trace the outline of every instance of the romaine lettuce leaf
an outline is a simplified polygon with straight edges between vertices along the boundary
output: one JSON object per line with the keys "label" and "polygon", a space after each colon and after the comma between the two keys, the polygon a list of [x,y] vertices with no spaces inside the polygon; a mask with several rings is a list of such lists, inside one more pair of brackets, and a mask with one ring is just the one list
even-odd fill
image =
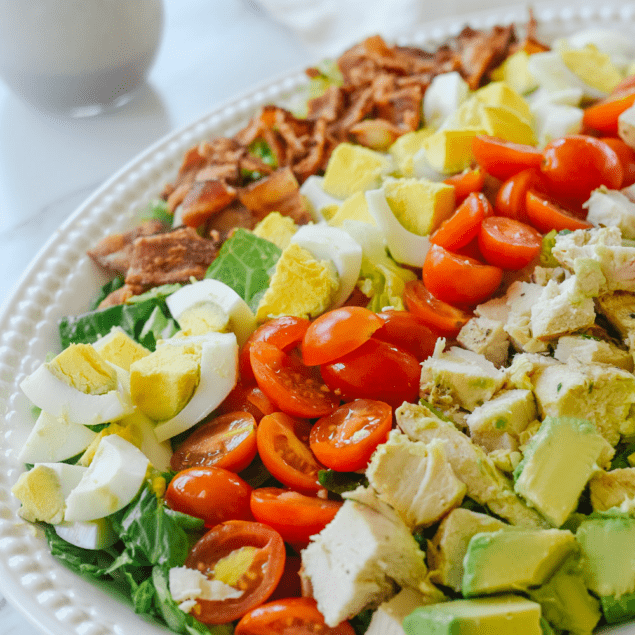
{"label": "romaine lettuce leaf", "polygon": [[238,229],[233,236],[224,242],[217,257],[211,264],[206,273],[206,278],[213,278],[226,284],[236,291],[254,311],[261,293],[268,287],[270,277],[269,272],[275,265],[281,254],[281,250],[274,244],[243,229]]}

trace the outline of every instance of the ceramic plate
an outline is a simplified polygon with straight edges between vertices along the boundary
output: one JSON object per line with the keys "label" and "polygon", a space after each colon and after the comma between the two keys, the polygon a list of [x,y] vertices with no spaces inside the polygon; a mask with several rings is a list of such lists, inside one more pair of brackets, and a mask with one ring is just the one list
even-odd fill
{"label": "ceramic plate", "polygon": [[[0,445],[3,467],[0,473],[0,588],[5,597],[46,635],[157,635],[167,630],[134,614],[124,598],[77,576],[53,558],[41,533],[20,519],[16,513],[19,506],[9,491],[23,469],[16,457],[33,424],[29,403],[18,389],[19,383],[39,365],[49,351],[58,351],[57,320],[64,315],[82,312],[105,279],[86,255],[86,250],[107,234],[132,226],[147,205],[176,174],[184,152],[200,140],[233,133],[245,125],[256,110],[266,103],[284,104],[300,93],[307,82],[304,73],[299,71],[250,92],[158,142],[122,169],[89,198],[54,234],[29,266],[6,304],[0,319],[0,412],[4,412]],[[616,28],[635,36],[635,4],[584,6],[577,7],[552,3],[548,5],[536,4],[534,11],[540,25],[540,36],[545,40],[590,26]],[[398,42],[430,47],[459,32],[467,22],[476,29],[514,22],[522,26],[528,18],[527,7],[518,7],[472,14],[434,22],[400,38]],[[620,635],[635,634],[635,624],[605,630]]]}

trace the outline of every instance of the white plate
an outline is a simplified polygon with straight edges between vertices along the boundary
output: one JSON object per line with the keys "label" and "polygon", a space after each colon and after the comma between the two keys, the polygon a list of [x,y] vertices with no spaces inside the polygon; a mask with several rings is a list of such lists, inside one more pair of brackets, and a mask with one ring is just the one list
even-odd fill
{"label": "white plate", "polygon": [[[49,351],[58,349],[57,321],[61,316],[82,312],[105,279],[85,254],[86,250],[107,234],[131,226],[150,200],[160,192],[164,184],[174,178],[185,150],[201,140],[232,133],[244,126],[252,114],[265,103],[284,103],[298,93],[307,81],[301,70],[249,93],[158,142],[116,174],[92,196],[56,231],[25,272],[0,317],[0,412],[5,412],[0,443],[3,468],[0,474],[0,588],[5,597],[17,607],[44,633],[51,635],[157,635],[168,631],[135,615],[130,608],[111,593],[69,571],[51,556],[41,533],[17,516],[18,504],[9,491],[23,468],[15,457],[33,424],[29,403],[18,389],[19,382],[35,369]],[[550,38],[590,26],[604,26],[635,34],[635,4],[576,6],[534,4],[542,38]],[[400,43],[432,46],[459,32],[466,22],[477,29],[515,22],[521,26],[527,19],[527,7],[517,6],[509,9],[483,12],[435,22],[399,39]],[[616,635],[635,634],[635,624],[605,630]]]}

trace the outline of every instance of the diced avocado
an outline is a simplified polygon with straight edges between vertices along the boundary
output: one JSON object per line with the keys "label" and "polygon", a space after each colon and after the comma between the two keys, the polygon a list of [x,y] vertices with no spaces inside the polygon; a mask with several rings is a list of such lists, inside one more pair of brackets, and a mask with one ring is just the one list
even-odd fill
{"label": "diced avocado", "polygon": [[502,106],[510,109],[526,120],[531,121],[533,116],[530,108],[528,104],[518,91],[513,88],[507,81],[494,81],[479,89],[474,94],[474,98],[486,105],[495,106]]}
{"label": "diced avocado", "polygon": [[607,622],[614,623],[629,619],[635,618],[635,593],[623,595],[619,600],[614,596],[607,596],[600,598],[603,613]]}
{"label": "diced avocado", "polygon": [[523,590],[543,584],[555,571],[570,554],[576,551],[577,547],[574,536],[570,531],[554,529],[537,530],[509,528],[490,533],[475,534],[470,540],[463,564],[465,569],[462,586],[462,592],[465,597],[486,594]]}
{"label": "diced avocado", "polygon": [[574,635],[590,635],[601,618],[599,601],[587,591],[577,556],[571,556],[565,562],[547,582],[536,589],[529,589],[529,597],[541,605],[543,616],[556,628],[568,631]]}
{"label": "diced avocado", "polygon": [[348,143],[340,143],[333,152],[326,167],[323,184],[323,188],[326,193],[343,200],[355,193],[377,188],[380,184],[382,178],[390,172],[392,165],[390,156],[359,146]]}
{"label": "diced avocado", "polygon": [[475,534],[498,531],[506,527],[505,523],[491,516],[462,508],[456,508],[442,520],[432,540],[428,544],[427,556],[429,567],[431,571],[431,580],[460,592],[464,573],[463,562],[470,540]]}
{"label": "diced avocado", "polygon": [[530,122],[518,114],[518,112],[506,106],[482,105],[482,124],[487,134],[501,138],[511,142],[532,145],[537,143],[536,135]]}
{"label": "diced avocado", "polygon": [[404,619],[403,626],[406,635],[484,635],[542,635],[540,605],[521,597],[512,595],[504,595],[498,597],[457,600],[418,608]]}
{"label": "diced avocado", "polygon": [[574,49],[562,50],[560,54],[565,65],[575,74],[592,87],[607,93],[611,92],[622,79],[622,75],[613,63],[609,54],[600,51],[596,46],[590,44],[581,49]]}
{"label": "diced avocado", "polygon": [[547,417],[526,448],[524,457],[515,471],[515,491],[524,498],[555,526],[561,526],[576,507],[581,493],[596,468],[606,442],[591,422],[570,417]]}
{"label": "diced avocado", "polygon": [[441,223],[455,212],[455,195],[453,186],[443,183],[438,183],[423,179],[398,179],[390,178],[385,181],[383,188],[387,201],[395,216],[404,228],[417,235],[426,236],[436,229]]}
{"label": "diced avocado", "polygon": [[424,149],[427,162],[436,171],[445,174],[453,174],[458,173],[471,166],[474,159],[472,151],[472,143],[475,136],[487,133],[483,127],[464,127],[459,129],[442,129],[430,136],[424,140]]}
{"label": "diced avocado", "polygon": [[576,539],[581,546],[583,571],[587,587],[599,596],[614,596],[617,601],[624,596],[635,592],[635,519],[626,514],[595,515],[581,523],[576,533]]}
{"label": "diced avocado", "polygon": [[401,176],[408,177],[414,176],[413,156],[423,147],[423,141],[435,131],[431,128],[423,128],[416,131],[412,131],[402,135],[392,144],[388,150]]}

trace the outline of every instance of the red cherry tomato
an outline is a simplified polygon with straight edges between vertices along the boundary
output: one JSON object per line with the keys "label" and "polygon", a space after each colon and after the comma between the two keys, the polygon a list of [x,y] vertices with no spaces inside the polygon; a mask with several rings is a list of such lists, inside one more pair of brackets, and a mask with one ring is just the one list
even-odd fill
{"label": "red cherry tomato", "polygon": [[247,412],[235,412],[219,416],[208,421],[199,427],[182,442],[171,457],[170,465],[172,470],[179,471],[189,467],[200,466],[216,466],[235,472],[240,472],[250,464],[256,453],[256,422],[254,417]]}
{"label": "red cherry tomato", "polygon": [[320,370],[325,382],[333,390],[339,390],[344,400],[363,399],[376,399],[387,403],[394,407],[401,405],[404,401],[414,401],[418,398],[419,382],[421,370],[418,362],[412,355],[385,342],[371,338],[355,350],[329,364],[321,365]]}
{"label": "red cherry tomato", "polygon": [[305,495],[298,492],[272,487],[266,487],[253,490],[250,503],[253,516],[257,520],[274,528],[286,542],[292,544],[307,545],[310,537],[318,533],[332,520],[342,504],[341,502]]}
{"label": "red cherry tomato", "polygon": [[288,552],[286,557],[284,570],[281,578],[276,588],[267,601],[271,602],[275,600],[284,599],[292,597],[300,597],[302,594],[302,583],[300,573],[302,563],[300,555],[292,555]]}
{"label": "red cherry tomato", "polygon": [[392,425],[392,409],[387,403],[368,399],[359,399],[343,405],[330,415],[319,419],[310,431],[310,446],[314,454],[325,466],[338,471],[357,471],[366,468],[369,460],[378,445],[386,441]]}
{"label": "red cherry tomato", "polygon": [[285,316],[266,321],[252,333],[241,349],[239,357],[239,369],[241,380],[245,382],[254,381],[254,375],[251,367],[250,352],[252,344],[257,341],[265,341],[286,352],[293,348],[300,343],[310,323],[307,319],[290,316]]}
{"label": "red cherry tomato", "polygon": [[480,224],[483,219],[493,214],[492,206],[484,195],[480,193],[472,193],[464,200],[451,217],[445,220],[430,237],[430,242],[452,251],[464,247],[478,235]]}
{"label": "red cherry tomato", "polygon": [[222,468],[210,466],[188,468],[180,472],[171,480],[166,492],[165,499],[169,507],[181,512],[204,520],[206,526],[210,527],[228,520],[252,520],[249,503],[252,487],[235,474]]}
{"label": "red cherry tomato", "polygon": [[258,385],[264,394],[284,412],[293,416],[313,418],[330,414],[339,404],[340,398],[329,390],[319,376],[296,358],[287,354],[268,342],[258,341],[251,345],[251,363]]}
{"label": "red cherry tomato", "polygon": [[551,141],[543,150],[543,161],[540,168],[554,191],[558,193],[558,197],[571,198],[582,201],[587,200],[592,190],[604,184],[611,189],[619,189],[623,180],[623,168],[616,152],[605,143],[594,137],[583,135],[572,135]]}
{"label": "red cherry tomato", "polygon": [[244,552],[249,549],[252,556],[243,573],[236,572],[238,578],[234,586],[244,591],[238,598],[219,600],[198,600],[193,612],[200,621],[207,624],[220,624],[237,620],[267,600],[271,595],[280,581],[285,565],[285,548],[283,540],[275,530],[261,523],[242,521],[228,521],[211,528],[193,547],[185,562],[185,566],[199,571],[213,580],[215,568],[220,561],[236,558],[236,562],[244,562]]}
{"label": "red cherry tomato", "polygon": [[264,415],[279,410],[264,395],[257,385],[247,385],[240,379],[234,388],[219,406],[215,412],[220,415],[227,414],[239,411],[247,412],[251,414],[257,423]]}
{"label": "red cherry tomato", "polygon": [[444,183],[451,185],[455,188],[455,201],[459,205],[469,194],[479,192],[483,189],[485,179],[485,175],[482,169],[477,168],[467,170],[459,174],[453,175],[444,180]]}
{"label": "red cherry tomato", "polygon": [[236,626],[235,635],[270,635],[274,634],[297,635],[355,635],[355,631],[349,622],[345,621],[334,627],[328,627],[324,622],[324,618],[317,608],[315,600],[311,598],[287,598],[262,605],[244,616]]}
{"label": "red cherry tomato", "polygon": [[539,231],[544,234],[554,229],[558,231],[566,229],[573,231],[577,229],[587,229],[592,227],[592,224],[579,218],[572,212],[565,209],[556,202],[549,198],[536,192],[529,190],[526,195],[526,208],[530,223]]}
{"label": "red cherry tomato", "polygon": [[455,337],[473,315],[438,299],[430,293],[422,282],[417,280],[407,282],[403,297],[408,310],[431,328],[448,337]]}
{"label": "red cherry tomato", "polygon": [[541,181],[545,179],[537,168],[529,168],[513,175],[502,184],[496,196],[495,205],[495,213],[524,223],[528,223],[528,218],[526,208],[526,194],[529,189],[542,190]]}
{"label": "red cherry tomato", "polygon": [[321,489],[318,479],[318,472],[324,468],[314,456],[309,446],[309,437],[311,426],[307,421],[291,417],[280,412],[263,417],[257,429],[257,438],[258,450],[261,460],[272,475],[286,486],[304,493],[314,493]]}
{"label": "red cherry tomato", "polygon": [[501,180],[507,179],[516,173],[527,168],[537,168],[541,165],[542,157],[540,150],[532,146],[510,142],[495,137],[483,135],[478,135],[473,139],[472,148],[476,162],[488,173]]}
{"label": "red cherry tomato", "polygon": [[610,96],[586,108],[583,115],[583,123],[585,127],[590,128],[609,135],[616,135],[618,131],[618,117],[625,111],[635,103],[635,86],[632,85],[633,79],[632,77],[625,80],[632,84],[627,86],[625,83],[619,84]]}
{"label": "red cherry tomato", "polygon": [[373,338],[387,342],[411,354],[420,362],[428,358],[434,350],[438,334],[427,326],[412,313],[408,311],[387,310],[377,314],[385,324],[373,334]]}
{"label": "red cherry tomato", "polygon": [[332,310],[320,316],[310,324],[304,335],[302,343],[302,353],[304,363],[309,366],[314,366],[329,362],[353,350],[369,339],[374,332],[382,326],[382,320],[373,312],[366,308],[349,306]]}
{"label": "red cherry tomato", "polygon": [[516,220],[500,216],[493,216],[485,220],[481,225],[479,236],[479,244],[481,252],[488,263],[504,269],[513,270],[521,269],[529,264],[540,252],[542,245],[542,235],[531,226]]}
{"label": "red cherry tomato", "polygon": [[605,137],[600,139],[612,148],[617,154],[622,165],[624,175],[621,187],[626,187],[635,183],[635,150],[634,150],[620,138],[610,137]]}
{"label": "red cherry tomato", "polygon": [[422,280],[425,286],[434,296],[443,301],[451,304],[466,305],[473,305],[488,299],[500,285],[503,275],[502,269],[498,267],[484,264],[466,256],[459,256],[436,245],[432,245],[423,264],[422,275]]}

